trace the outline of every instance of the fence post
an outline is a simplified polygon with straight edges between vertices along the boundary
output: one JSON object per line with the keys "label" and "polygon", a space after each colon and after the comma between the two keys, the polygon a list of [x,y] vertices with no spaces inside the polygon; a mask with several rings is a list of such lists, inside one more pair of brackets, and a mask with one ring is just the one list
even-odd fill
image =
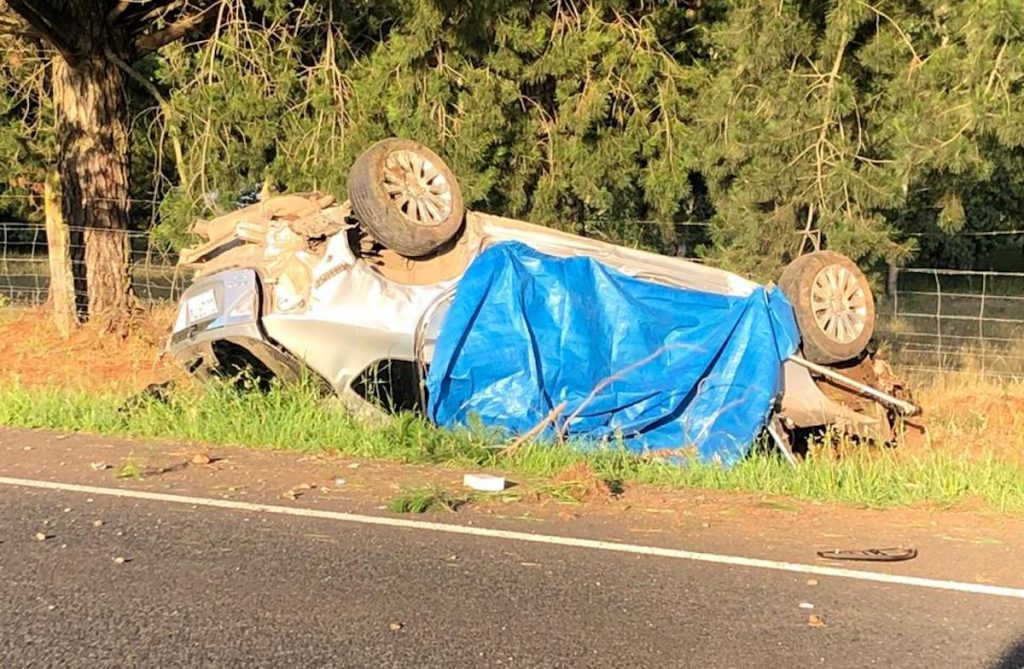
{"label": "fence post", "polygon": [[986,345],[984,328],[985,314],[985,301],[987,293],[987,279],[988,273],[982,274],[982,291],[979,312],[979,336],[981,348],[981,358],[982,374],[986,373]]}
{"label": "fence post", "polygon": [[48,173],[44,188],[44,208],[50,278],[49,287],[48,303],[53,321],[62,337],[68,338],[79,324],[76,307],[73,275],[70,252],[70,232],[63,218],[61,206],[61,185],[57,171],[52,170]]}
{"label": "fence post", "polygon": [[898,290],[898,277],[899,269],[897,265],[893,263],[887,263],[886,286],[886,292],[888,296],[892,297],[896,295]]}

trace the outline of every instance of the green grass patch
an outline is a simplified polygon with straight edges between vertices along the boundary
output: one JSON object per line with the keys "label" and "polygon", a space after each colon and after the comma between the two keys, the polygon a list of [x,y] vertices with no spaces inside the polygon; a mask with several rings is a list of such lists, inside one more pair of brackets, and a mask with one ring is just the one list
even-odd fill
{"label": "green grass patch", "polygon": [[388,503],[388,510],[395,513],[423,513],[433,510],[455,511],[461,506],[470,500],[470,495],[456,495],[436,486],[423,487],[403,490]]}
{"label": "green grass patch", "polygon": [[913,458],[891,450],[863,447],[848,449],[841,458],[824,449],[793,468],[772,453],[754,454],[730,469],[692,462],[682,465],[634,455],[618,447],[594,448],[583,451],[550,445],[529,444],[506,456],[494,435],[481,430],[443,430],[414,415],[399,415],[374,428],[354,419],[334,400],[322,398],[313,387],[300,386],[275,389],[268,393],[240,392],[227,383],[210,383],[199,389],[172,393],[166,402],[149,399],[134,401],[125,409],[125,396],[60,389],[30,389],[11,384],[0,386],[0,425],[167,439],[214,444],[302,450],[415,463],[434,463],[463,468],[497,468],[525,475],[549,477],[583,461],[613,487],[631,481],[673,488],[698,488],[769,493],[797,498],[884,507],[923,503],[951,506],[971,497],[994,511],[1024,513],[1024,466],[992,457],[974,458],[933,451]]}
{"label": "green grass patch", "polygon": [[132,453],[125,458],[115,467],[113,471],[115,478],[121,479],[125,478],[140,479],[143,477],[143,469],[137,461]]}

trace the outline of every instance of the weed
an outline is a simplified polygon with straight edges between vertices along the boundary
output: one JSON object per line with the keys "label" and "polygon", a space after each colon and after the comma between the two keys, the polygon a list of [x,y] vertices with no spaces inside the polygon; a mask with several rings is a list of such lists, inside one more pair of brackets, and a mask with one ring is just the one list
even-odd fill
{"label": "weed", "polygon": [[423,513],[433,510],[455,511],[461,506],[470,501],[470,497],[466,495],[454,495],[437,486],[430,486],[403,490],[388,503],[388,510],[395,513]]}
{"label": "weed", "polygon": [[141,479],[143,470],[139,463],[136,461],[133,453],[129,453],[113,470],[114,478],[121,479],[127,478],[136,479]]}

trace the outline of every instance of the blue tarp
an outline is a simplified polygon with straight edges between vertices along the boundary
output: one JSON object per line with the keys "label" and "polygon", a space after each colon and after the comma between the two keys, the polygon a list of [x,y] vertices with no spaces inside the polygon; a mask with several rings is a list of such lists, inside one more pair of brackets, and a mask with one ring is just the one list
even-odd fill
{"label": "blue tarp", "polygon": [[749,297],[733,297],[674,288],[634,278],[587,257],[555,258],[518,243],[503,243],[486,250],[467,269],[443,323],[427,379],[430,417],[440,425],[468,425],[477,417],[482,424],[520,434],[538,425],[559,403],[568,402],[560,418],[574,417],[567,428],[574,444],[612,439],[635,451],[671,449],[730,465],[743,456],[764,424],[780,388],[781,361],[796,350],[799,341],[792,309],[779,290],[757,287]]}

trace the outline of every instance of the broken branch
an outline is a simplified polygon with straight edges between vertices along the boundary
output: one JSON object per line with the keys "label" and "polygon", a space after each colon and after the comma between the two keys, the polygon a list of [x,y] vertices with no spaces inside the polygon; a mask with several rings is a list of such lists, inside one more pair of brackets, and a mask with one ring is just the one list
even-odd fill
{"label": "broken branch", "polygon": [[528,431],[517,438],[500,453],[504,456],[508,456],[512,455],[524,444],[532,440],[540,434],[550,425],[555,422],[567,406],[568,402],[564,401],[556,406],[536,425]]}
{"label": "broken branch", "polygon": [[222,3],[218,2],[194,14],[182,18],[157,31],[143,34],[136,39],[134,43],[135,52],[140,57],[152,52],[183,37],[202,26],[208,20],[216,14],[215,9]]}

